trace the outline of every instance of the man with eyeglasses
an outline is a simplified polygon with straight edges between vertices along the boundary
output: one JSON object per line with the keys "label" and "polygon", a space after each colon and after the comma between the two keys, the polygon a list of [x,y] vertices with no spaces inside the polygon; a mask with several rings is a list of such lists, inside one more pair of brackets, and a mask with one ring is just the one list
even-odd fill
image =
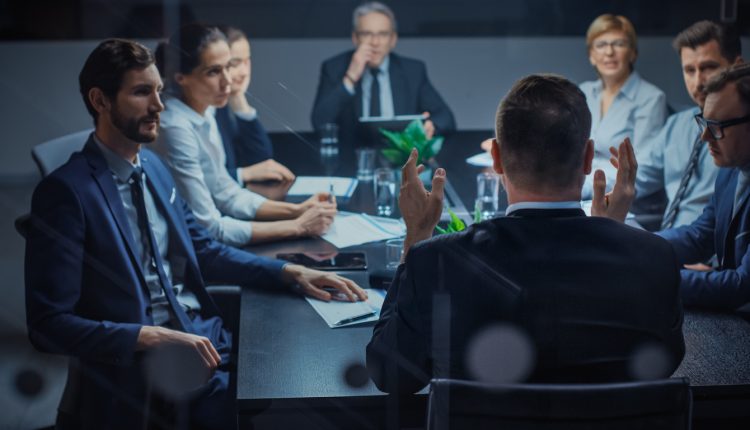
{"label": "man with eyeglasses", "polygon": [[735,310],[744,307],[750,300],[750,207],[748,200],[750,177],[750,91],[750,64],[737,64],[718,74],[705,85],[703,113],[695,116],[701,132],[700,138],[707,143],[708,150],[719,170],[713,196],[700,217],[689,225],[663,231],[659,234],[672,244],[680,264],[690,264],[704,261],[715,254],[719,265],[716,269],[692,265],[681,270],[681,293],[684,305]]}
{"label": "man with eyeglasses", "polygon": [[649,157],[641,158],[636,184],[637,198],[634,204],[634,210],[648,212],[647,204],[651,196],[664,190],[668,200],[659,230],[689,224],[699,217],[712,195],[718,170],[709,154],[707,146],[701,139],[693,117],[703,108],[706,96],[703,91],[707,81],[728,66],[742,62],[740,36],[729,27],[709,21],[701,21],[692,25],[676,36],[673,45],[680,57],[685,86],[696,106],[670,116],[662,129],[650,143],[651,153]]}
{"label": "man with eyeglasses", "polygon": [[325,61],[321,68],[319,83],[312,113],[313,128],[320,130],[326,123],[337,123],[345,140],[357,136],[358,118],[379,117],[388,118],[398,115],[422,114],[424,121],[426,136],[449,133],[456,128],[453,114],[428,79],[424,62],[392,53],[398,38],[394,13],[385,5],[378,2],[368,2],[354,9],[352,41],[356,49],[338,55]]}

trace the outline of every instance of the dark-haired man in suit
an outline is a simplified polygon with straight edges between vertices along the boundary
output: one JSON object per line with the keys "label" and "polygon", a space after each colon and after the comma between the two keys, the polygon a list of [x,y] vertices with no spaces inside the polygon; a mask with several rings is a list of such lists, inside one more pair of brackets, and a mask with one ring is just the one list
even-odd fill
{"label": "dark-haired man in suit", "polygon": [[[88,58],[79,76],[80,92],[96,126],[82,151],[74,154],[67,163],[46,177],[34,191],[27,243],[25,269],[27,322],[30,341],[40,350],[72,357],[67,386],[59,407],[58,428],[85,429],[135,429],[160,424],[158,413],[147,414],[153,380],[145,375],[146,354],[166,347],[179,348],[183,355],[155,373],[157,377],[175,373],[180,381],[201,374],[205,378],[193,385],[188,410],[191,428],[231,429],[236,426],[233,395],[228,388],[227,364],[232,340],[204,286],[204,279],[220,283],[276,287],[286,284],[298,284],[304,292],[326,300],[332,297],[320,287],[336,287],[352,300],[365,298],[365,292],[348,279],[252,255],[217,242],[200,226],[179,194],[164,164],[153,153],[140,147],[156,140],[163,105],[159,95],[162,83],[151,52],[141,44],[121,39],[110,39],[97,46]],[[175,370],[193,357],[199,368],[188,374]],[[162,387],[161,395],[168,397],[166,391],[175,387]]]}
{"label": "dark-haired man in suit", "polygon": [[320,130],[325,123],[337,123],[344,140],[358,135],[357,123],[360,117],[392,117],[396,115],[423,114],[424,126],[428,138],[437,133],[443,134],[451,132],[456,128],[453,114],[428,79],[424,63],[414,59],[403,57],[392,52],[398,39],[394,13],[385,5],[378,2],[368,2],[357,7],[353,14],[352,40],[356,49],[338,55],[325,61],[321,67],[320,78],[312,113],[312,122],[315,130]]}
{"label": "dark-haired man in suit", "polygon": [[[675,254],[667,242],[651,234],[621,224],[633,199],[636,168],[632,146],[626,139],[613,154],[613,164],[619,167],[613,191],[605,196],[605,177],[601,170],[595,171],[593,217],[587,217],[579,204],[584,177],[592,171],[593,144],[588,135],[591,119],[583,93],[572,83],[558,76],[532,75],[517,82],[498,107],[492,153],[495,171],[503,176],[509,204],[505,216],[478,223],[459,233],[430,238],[441,213],[446,171],[437,169],[429,193],[418,180],[415,151],[404,166],[399,204],[407,226],[403,262],[398,268],[367,350],[367,366],[376,385],[385,392],[415,392],[434,378],[467,378],[489,381],[618,381],[670,375],[684,355],[678,269]],[[660,360],[640,366],[644,350],[660,351]],[[507,356],[520,358],[509,363]]]}
{"label": "dark-haired man in suit", "polygon": [[747,313],[747,305],[750,301],[750,202],[750,144],[750,64],[739,63],[713,77],[705,86],[705,101],[702,113],[695,116],[701,131],[701,139],[706,142],[714,163],[720,168],[712,197],[699,218],[691,224],[663,231],[658,233],[673,245],[680,263],[693,264],[705,261],[715,254],[720,265],[715,269],[699,265],[686,267],[681,271],[682,283],[681,287],[682,299],[686,306],[692,306],[730,310],[740,308]]}

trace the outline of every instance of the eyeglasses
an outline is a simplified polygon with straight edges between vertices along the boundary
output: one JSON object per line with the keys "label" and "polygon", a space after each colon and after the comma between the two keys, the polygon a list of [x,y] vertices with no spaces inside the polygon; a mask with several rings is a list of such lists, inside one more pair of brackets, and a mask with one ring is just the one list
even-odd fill
{"label": "eyeglasses", "polygon": [[593,49],[598,52],[603,52],[607,51],[609,47],[611,47],[616,50],[623,50],[629,47],[628,41],[624,39],[615,39],[617,40],[607,41],[603,40],[595,42],[593,45]]}
{"label": "eyeglasses", "polygon": [[364,41],[368,41],[373,39],[382,40],[390,38],[393,33],[392,31],[371,32],[367,31],[358,31],[356,33],[358,38]]}
{"label": "eyeglasses", "polygon": [[724,121],[720,121],[708,120],[703,117],[703,114],[698,114],[694,116],[702,134],[707,128],[714,140],[721,140],[724,136],[724,129],[736,125],[750,122],[750,115],[745,116]]}
{"label": "eyeglasses", "polygon": [[231,69],[241,66],[239,65],[244,65],[249,64],[251,58],[247,57],[245,58],[232,58],[228,64],[227,66],[230,70]]}

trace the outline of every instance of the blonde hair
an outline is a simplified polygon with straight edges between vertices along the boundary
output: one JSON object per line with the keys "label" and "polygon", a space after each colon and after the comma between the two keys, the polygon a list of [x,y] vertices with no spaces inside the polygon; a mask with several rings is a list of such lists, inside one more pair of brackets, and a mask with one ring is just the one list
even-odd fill
{"label": "blonde hair", "polygon": [[590,25],[586,33],[586,43],[589,51],[592,49],[593,41],[601,35],[611,31],[620,31],[624,33],[631,48],[637,53],[637,38],[635,30],[631,22],[625,17],[621,15],[604,14],[597,17]]}

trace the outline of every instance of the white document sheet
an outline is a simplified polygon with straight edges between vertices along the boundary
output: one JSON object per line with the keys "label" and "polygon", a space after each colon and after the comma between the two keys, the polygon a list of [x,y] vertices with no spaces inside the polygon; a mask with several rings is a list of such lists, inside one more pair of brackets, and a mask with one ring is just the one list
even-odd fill
{"label": "white document sheet", "polygon": [[338,248],[344,248],[350,246],[400,237],[405,234],[405,229],[402,223],[398,220],[353,213],[347,212],[339,212],[336,216],[328,232],[321,237]]}
{"label": "white document sheet", "polygon": [[342,198],[351,197],[358,183],[358,179],[345,177],[324,177],[298,176],[289,190],[287,195],[294,196],[301,196],[312,195],[321,192],[329,192],[332,185],[333,191],[336,197]]}
{"label": "white document sheet", "polygon": [[367,289],[368,299],[366,302],[346,302],[331,300],[330,302],[326,302],[310,297],[305,297],[308,302],[324,320],[330,328],[336,328],[350,326],[374,321],[378,320],[385,296],[385,291],[377,289]]}
{"label": "white document sheet", "polygon": [[492,167],[493,163],[492,158],[490,154],[486,152],[481,153],[477,154],[466,159],[466,162],[471,165],[482,167]]}

